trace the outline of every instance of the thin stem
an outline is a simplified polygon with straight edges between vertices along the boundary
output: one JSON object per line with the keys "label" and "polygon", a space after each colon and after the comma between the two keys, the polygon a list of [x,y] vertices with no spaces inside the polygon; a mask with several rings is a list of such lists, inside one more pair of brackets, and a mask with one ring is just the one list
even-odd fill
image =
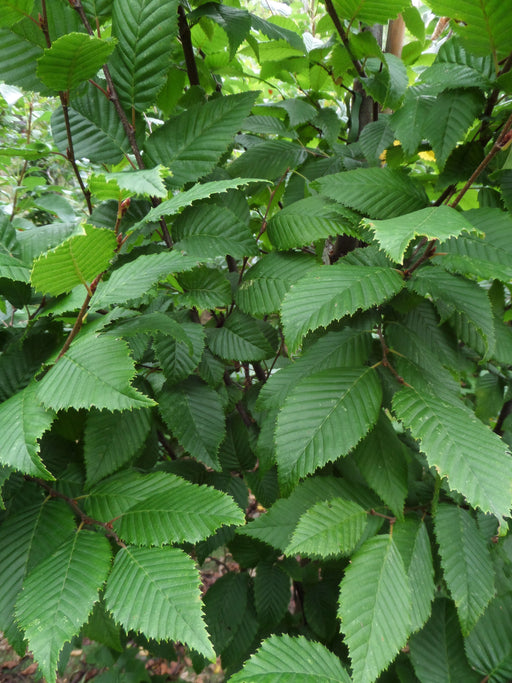
{"label": "thin stem", "polygon": [[397,519],[395,516],[392,516],[377,512],[376,510],[372,508],[368,512],[370,515],[379,517],[385,519],[389,521],[391,525],[395,523],[396,523]]}
{"label": "thin stem", "polygon": [[79,332],[82,326],[92,295],[91,291],[88,291],[86,297],[78,315],[73,326],[73,327],[65,341],[65,342],[56,360],[57,363],[62,356],[66,353],[70,346],[72,342]]}
{"label": "thin stem", "polygon": [[[426,248],[422,254],[413,265],[403,271],[404,277],[408,277],[423,263],[434,255],[436,249],[436,245],[437,239],[432,239],[434,240],[429,241]],[[426,239],[424,239],[421,246],[425,244]]]}
{"label": "thin stem", "polygon": [[497,421],[493,431],[500,436],[503,435],[503,429],[504,423],[506,419],[512,412],[512,400],[507,400],[503,405],[501,410]]}
{"label": "thin stem", "polygon": [[51,498],[57,498],[63,500],[70,508],[80,520],[80,526],[89,525],[100,526],[105,531],[107,536],[112,537],[118,546],[125,548],[126,546],[114,530],[111,522],[104,522],[90,517],[82,510],[74,499],[60,492],[52,487],[49,483],[42,479],[25,474],[25,479],[36,483],[46,490]]}
{"label": "thin stem", "polygon": [[478,177],[498,152],[502,150],[505,146],[509,144],[512,137],[510,130],[512,127],[512,113],[507,120],[500,133],[487,155],[475,170],[467,182],[457,196],[454,201],[449,204],[453,209],[459,204],[461,200],[474,183]]}
{"label": "thin stem", "polygon": [[333,22],[336,29],[350,58],[359,77],[362,78],[367,77],[360,62],[355,57],[352,52],[347,34],[338,16],[331,0],[325,0],[326,11]]}
{"label": "thin stem", "polygon": [[178,27],[180,40],[183,50],[188,78],[191,86],[196,86],[200,85],[200,81],[194,54],[190,29],[186,17],[185,11],[181,3],[178,7]]}
{"label": "thin stem", "polygon": [[[17,202],[19,194],[19,189],[22,184],[24,178],[28,167],[28,161],[29,160],[25,159],[17,181],[17,186],[14,192],[11,215],[10,216],[9,221],[12,222],[14,218],[16,212]],[[28,145],[30,142],[32,130],[33,102],[31,101],[29,105],[29,112],[27,122],[27,128],[26,141]]]}
{"label": "thin stem", "polygon": [[[68,147],[67,145],[66,156],[71,165],[87,204],[89,214],[92,214],[91,192],[85,186],[80,174],[76,161],[68,111],[69,95],[69,91],[59,91],[59,96],[61,103],[64,118]],[[51,38],[48,27],[46,0],[42,0],[41,5],[42,12],[39,23],[41,29],[44,35],[47,46],[49,49],[52,44]]]}
{"label": "thin stem", "polygon": [[400,384],[407,387],[411,387],[398,373],[394,368],[390,362],[387,355],[391,352],[385,340],[381,325],[379,324],[376,330],[381,345],[382,353],[382,359],[380,363],[389,370]]}

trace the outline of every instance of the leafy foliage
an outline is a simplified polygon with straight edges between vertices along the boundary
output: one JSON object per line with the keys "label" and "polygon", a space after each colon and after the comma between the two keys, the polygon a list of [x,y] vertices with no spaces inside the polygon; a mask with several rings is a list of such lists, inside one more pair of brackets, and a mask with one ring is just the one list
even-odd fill
{"label": "leafy foliage", "polygon": [[512,602],[510,524],[512,497],[511,177],[512,97],[509,6],[497,0],[428,0],[427,7],[407,0],[340,0],[300,3],[212,2],[161,0],[81,0],[53,2],[0,2],[0,173],[0,629],[19,654],[30,648],[46,681],[53,683],[71,648],[88,638],[103,680],[151,680],[150,672],[129,653],[142,649],[154,657],[189,654],[198,673],[218,657],[227,681],[278,681],[508,681],[511,677]]}

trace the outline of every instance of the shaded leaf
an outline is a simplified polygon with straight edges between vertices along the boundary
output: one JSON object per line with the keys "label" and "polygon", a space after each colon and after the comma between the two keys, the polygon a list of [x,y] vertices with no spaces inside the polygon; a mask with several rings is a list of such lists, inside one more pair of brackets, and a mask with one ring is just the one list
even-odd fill
{"label": "shaded leaf", "polygon": [[200,578],[192,560],[179,548],[146,548],[128,547],[120,550],[116,556],[113,569],[108,581],[105,596],[106,605],[116,619],[128,630],[132,629],[142,632],[147,638],[177,640],[183,642],[208,658],[214,655],[203,621],[199,588]]}

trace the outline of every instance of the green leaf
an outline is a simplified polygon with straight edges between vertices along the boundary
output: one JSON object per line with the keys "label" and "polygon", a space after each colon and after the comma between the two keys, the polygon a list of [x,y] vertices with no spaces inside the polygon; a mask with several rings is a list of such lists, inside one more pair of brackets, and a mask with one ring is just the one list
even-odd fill
{"label": "green leaf", "polygon": [[283,140],[267,140],[249,149],[231,163],[227,169],[232,177],[240,176],[276,180],[285,174],[288,169],[296,168],[307,159],[308,153],[302,146]]}
{"label": "green leaf", "polygon": [[30,279],[30,269],[26,264],[16,257],[6,254],[0,253],[0,278],[6,278],[10,280],[28,283]]}
{"label": "green leaf", "polygon": [[31,14],[35,0],[2,0],[0,3],[0,26],[10,27],[19,21],[24,17]]}
{"label": "green leaf", "polygon": [[297,525],[301,516],[317,502],[326,501],[339,497],[352,500],[362,505],[369,504],[371,508],[371,502],[366,498],[359,498],[357,489],[352,485],[348,485],[342,479],[331,477],[316,477],[307,479],[297,485],[288,498],[283,498],[276,501],[267,512],[254,520],[237,532],[262,541],[281,551],[289,545],[293,532]]}
{"label": "green leaf", "polygon": [[13,395],[7,400],[0,404],[0,430],[2,434],[3,445],[0,451],[0,462],[26,474],[45,479],[50,479],[54,478],[45,466],[39,455],[39,440],[44,433],[49,430],[55,417],[55,413],[42,407],[36,395],[36,385],[32,384]]}
{"label": "green leaf", "polygon": [[225,31],[228,38],[230,49],[230,59],[233,58],[237,50],[249,32],[251,27],[251,15],[245,10],[214,2],[207,2],[197,8],[187,16],[188,22],[194,22],[196,18],[205,16],[213,20]]}
{"label": "green leaf", "polygon": [[361,212],[365,213],[371,218],[385,219],[413,212],[423,208],[428,205],[428,199],[423,188],[402,171],[385,168],[363,168],[329,175],[314,181],[313,185],[323,194],[334,200]]}
{"label": "green leaf", "polygon": [[208,589],[204,598],[205,616],[213,644],[217,653],[222,653],[234,639],[244,617],[249,599],[249,584],[250,578],[247,573],[233,573],[229,572],[219,577]]}
{"label": "green leaf", "polygon": [[423,267],[414,273],[409,283],[411,289],[422,296],[431,295],[442,314],[445,310],[450,317],[451,315],[457,335],[467,344],[486,356],[491,356],[495,345],[495,336],[493,315],[489,298],[485,290],[476,283],[461,277],[445,272],[440,267]]}
{"label": "green leaf", "polygon": [[435,239],[444,240],[450,237],[459,235],[463,232],[474,232],[474,226],[465,218],[463,214],[448,206],[443,206],[426,208],[403,216],[382,221],[371,221],[367,220],[363,222],[374,234],[381,247],[394,262],[402,263],[407,248],[414,237],[424,236],[431,240]]}
{"label": "green leaf", "polygon": [[228,307],[232,301],[232,292],[230,283],[226,276],[217,269],[206,267],[200,267],[192,271],[180,275],[179,282],[184,291],[181,297],[182,303],[198,309],[212,309],[220,307]]}
{"label": "green leaf", "polygon": [[368,483],[398,518],[403,518],[403,509],[408,490],[407,463],[405,452],[405,447],[398,438],[391,422],[381,413],[375,427],[357,447],[354,451],[352,456],[357,466]]}
{"label": "green leaf", "polygon": [[[94,162],[113,164],[117,163],[123,158],[123,154],[131,151],[131,146],[118,115],[112,102],[102,92],[92,85],[88,84],[85,95],[72,99],[69,109],[69,120],[75,154],[76,158],[87,158]],[[61,153],[65,154],[69,144],[67,136],[65,119],[61,107],[56,109],[52,116],[51,125],[54,142]],[[139,133],[140,123],[136,118],[136,133]]]}
{"label": "green leaf", "polygon": [[124,172],[93,174],[90,179],[89,186],[91,193],[101,200],[115,199],[117,201],[133,195],[162,198],[167,197],[168,192],[163,180],[168,174],[168,170],[161,166],[157,166],[151,169]]}
{"label": "green leaf", "polygon": [[277,409],[281,408],[286,397],[301,379],[315,372],[329,368],[350,367],[363,366],[370,354],[371,346],[371,340],[370,329],[365,329],[361,325],[361,329],[357,328],[352,329],[347,327],[340,331],[333,331],[329,332],[305,350],[302,355],[280,370],[272,374],[262,388],[258,398],[258,406],[266,410]]}
{"label": "green leaf", "polygon": [[2,82],[46,95],[52,93],[39,79],[36,74],[37,59],[43,54],[43,48],[6,28],[0,28],[0,70],[2,74]]}
{"label": "green leaf", "polygon": [[[341,582],[338,615],[342,621],[341,628],[348,646],[353,670],[352,680],[356,683],[372,683],[378,675],[395,657],[406,642],[411,626],[411,592],[409,582],[402,559],[391,536],[377,536],[367,540],[353,556]],[[392,595],[392,607],[389,603]]]}
{"label": "green leaf", "polygon": [[424,123],[423,132],[432,145],[439,168],[443,168],[448,157],[459,141],[464,138],[465,134],[478,115],[482,107],[482,99],[480,93],[470,90],[451,90],[438,96],[435,103],[432,107],[429,114]]}
{"label": "green leaf", "polygon": [[464,0],[460,3],[456,0],[428,0],[427,3],[438,16],[456,17],[457,22],[452,22],[453,27],[463,43],[469,50],[480,55],[493,54],[494,60],[509,55],[509,41],[512,30],[512,19],[503,4],[498,0],[486,0],[485,4],[477,0]]}
{"label": "green leaf", "polygon": [[84,81],[95,77],[97,73],[114,49],[115,43],[111,40],[104,40],[81,33],[69,33],[54,41],[51,47],[46,49],[38,61],[37,75],[46,85],[56,91],[67,91],[74,88]]}
{"label": "green leaf", "polygon": [[[406,94],[403,106],[393,113],[390,119],[390,124],[394,131],[396,136],[401,143],[406,155],[411,156],[415,153],[423,138],[423,130],[430,111],[434,108],[435,102],[435,98],[431,96],[415,96],[414,90],[409,90]],[[409,92],[413,93],[409,96]]]}
{"label": "green leaf", "polygon": [[169,275],[189,270],[197,266],[198,262],[197,258],[185,256],[180,251],[169,251],[156,254],[142,255],[114,270],[107,282],[100,282],[91,301],[91,307],[96,310],[112,304],[118,304],[142,297],[152,287],[161,280],[165,280]]}
{"label": "green leaf", "polygon": [[240,525],[244,523],[244,513],[228,495],[211,487],[199,486],[167,473],[165,481],[142,499],[116,517],[113,525],[120,537],[128,543],[149,546],[186,542],[193,543],[205,539],[223,525]]}
{"label": "green leaf", "polygon": [[195,201],[208,198],[213,195],[226,192],[227,190],[237,188],[247,184],[259,182],[265,182],[260,179],[244,178],[236,178],[228,180],[212,181],[204,183],[197,183],[191,189],[177,193],[173,197],[154,208],[145,216],[143,220],[136,224],[132,229],[137,229],[147,222],[158,221],[161,216],[171,216],[180,212],[182,208],[189,206]]}
{"label": "green leaf", "polygon": [[[278,417],[275,438],[279,480],[284,485],[289,486],[329,462],[348,453],[365,435],[377,420],[382,396],[380,383],[374,370],[370,368],[332,368],[311,374],[298,382],[288,396]],[[344,426],[342,431],[339,427],[340,419]]]}
{"label": "green leaf", "polygon": [[35,289],[45,294],[58,295],[69,291],[81,283],[85,286],[108,267],[113,256],[116,245],[115,235],[112,231],[85,225],[85,234],[70,237],[61,245],[41,256],[34,263],[31,275],[32,284]]}
{"label": "green leaf", "polygon": [[126,630],[136,630],[141,632],[148,638],[177,640],[183,642],[208,658],[212,658],[214,653],[203,622],[199,588],[200,578],[192,560],[180,549],[168,547],[164,548],[146,548],[128,547],[120,550],[116,556],[112,573],[108,581],[105,596],[106,606]]}
{"label": "green leaf", "polygon": [[282,300],[292,283],[302,278],[307,271],[316,265],[316,260],[312,256],[300,253],[288,253],[273,252],[262,256],[252,267],[247,270],[236,294],[236,301],[240,309],[246,313],[258,316],[267,315],[278,311]]}
{"label": "green leaf", "polygon": [[285,551],[286,556],[298,554],[308,557],[317,557],[326,558],[350,553],[357,545],[365,529],[367,521],[367,512],[360,506],[353,502],[338,498],[333,498],[332,500],[318,503],[309,509],[300,519],[294,531],[290,542]]}
{"label": "green leaf", "polygon": [[356,18],[361,21],[370,25],[387,22],[390,19],[395,19],[399,13],[407,7],[409,3],[405,0],[391,0],[385,3],[385,5],[377,0],[335,0],[335,7],[340,16],[352,23]]}
{"label": "green leaf", "polygon": [[157,336],[154,346],[157,357],[161,365],[166,379],[171,383],[176,383],[188,377],[197,367],[202,357],[205,343],[205,334],[202,326],[192,322],[183,322],[180,326],[187,340],[161,335]]}
{"label": "green leaf", "polygon": [[260,361],[274,356],[278,348],[278,339],[276,331],[270,324],[264,321],[255,319],[239,311],[235,310],[227,319],[223,326],[219,328],[211,328],[207,330],[208,345],[211,351],[225,360],[253,361]]}
{"label": "green leaf", "polygon": [[424,628],[410,639],[411,661],[420,680],[435,683],[443,683],[447,681],[462,681],[470,683],[476,683],[482,679],[470,668],[464,654],[463,640],[460,631],[455,610],[452,604],[447,599],[437,599],[434,603],[431,618]]}
{"label": "green leaf", "polygon": [[88,413],[84,435],[84,457],[87,475],[86,482],[89,487],[100,480],[116,471],[131,460],[141,449],[149,433],[151,426],[151,412],[147,409],[140,409],[136,411],[111,412],[105,411],[92,411]]}
{"label": "green leaf", "polygon": [[16,609],[19,624],[24,630],[31,649],[49,683],[55,683],[59,654],[65,643],[78,633],[82,625],[86,621],[110,568],[111,552],[107,539],[102,535],[94,532],[82,530],[67,538],[53,554],[35,567],[26,578]]}
{"label": "green leaf", "polygon": [[195,181],[210,172],[228,146],[243,121],[249,113],[256,96],[253,91],[213,99],[204,104],[194,105],[181,114],[168,120],[165,124],[153,132],[146,141],[145,151],[149,159],[155,164],[159,163],[171,169],[172,175],[171,182],[174,187],[182,187],[185,183]]}
{"label": "green leaf", "polygon": [[353,224],[359,222],[359,218],[352,216],[351,212],[340,210],[340,206],[327,201],[323,197],[313,196],[298,201],[285,207],[270,219],[267,226],[267,233],[271,242],[279,249],[287,249],[306,245],[329,236],[344,232]]}
{"label": "green leaf", "polygon": [[288,42],[294,48],[304,53],[306,51],[304,43],[301,37],[293,30],[288,29],[261,18],[251,13],[251,18],[252,26],[255,30],[259,31],[265,35],[271,40],[283,40]]}
{"label": "green leaf", "polygon": [[259,650],[245,663],[244,668],[229,679],[231,683],[274,683],[278,681],[282,683],[292,683],[298,680],[304,683],[349,683],[351,679],[341,664],[339,658],[327,649],[324,645],[307,639],[303,636],[293,638],[287,635],[274,635],[263,642]]}
{"label": "green leaf", "polygon": [[256,610],[260,623],[267,625],[271,627],[280,622],[287,612],[290,601],[290,578],[278,564],[273,564],[270,562],[259,562],[256,571],[256,576],[254,580],[254,597]]}
{"label": "green leaf", "polygon": [[510,260],[510,252],[503,249],[501,245],[492,244],[492,235],[483,236],[476,234],[462,236],[457,239],[453,238],[440,244],[435,259],[436,263],[440,265],[446,270],[464,275],[475,276],[485,279],[498,279],[504,281],[512,280],[512,268]]}
{"label": "green leaf", "polygon": [[390,268],[376,267],[368,267],[345,264],[342,260],[333,266],[318,266],[310,271],[301,279],[292,286],[284,298],[281,312],[286,341],[291,350],[297,348],[305,334],[320,327],[325,327],[333,321],[355,313],[359,310],[366,310],[382,303],[398,293],[404,284],[398,272]]}
{"label": "green leaf", "polygon": [[412,617],[411,632],[418,631],[430,616],[436,588],[434,582],[434,571],[430,540],[425,522],[407,516],[404,521],[396,523],[393,528],[393,539],[402,557],[408,576],[411,589],[412,607]]}
{"label": "green leaf", "polygon": [[430,466],[435,468],[441,477],[447,477],[450,487],[462,493],[471,505],[500,516],[509,514],[512,496],[512,461],[504,443],[469,410],[462,403],[448,402],[426,392],[420,392],[411,387],[404,387],[394,395],[393,408],[397,416],[411,431],[413,437],[419,441],[421,450],[425,453]]}
{"label": "green leaf", "polygon": [[117,40],[117,47],[109,62],[109,67],[120,101],[128,111],[132,109],[142,112],[155,103],[159,91],[163,88],[171,61],[171,44],[177,33],[177,14],[178,0],[114,0],[112,7],[112,34]]}
{"label": "green leaf", "polygon": [[512,594],[498,595],[490,604],[471,632],[465,640],[465,647],[470,666],[484,676],[488,675],[490,680],[500,683],[506,683],[512,678]]}
{"label": "green leaf", "polygon": [[230,255],[234,258],[242,258],[246,256],[255,256],[258,252],[256,241],[247,224],[240,219],[230,208],[229,204],[222,206],[203,203],[189,208],[180,215],[173,225],[173,237],[175,241],[175,247],[184,251],[191,256],[203,257],[207,255],[211,257]]}
{"label": "green leaf", "polygon": [[468,635],[494,595],[494,572],[489,549],[470,512],[462,508],[446,504],[440,504],[435,517],[435,531],[445,580],[455,603],[463,635]]}
{"label": "green leaf", "polygon": [[159,408],[163,418],[173,435],[188,453],[210,467],[218,469],[217,451],[225,435],[225,421],[223,407],[219,396],[216,391],[209,387],[196,377],[192,377],[178,386],[166,385],[162,393],[159,397]]}
{"label": "green leaf", "polygon": [[193,345],[187,333],[188,326],[179,323],[168,315],[159,311],[146,313],[115,323],[113,327],[107,329],[104,334],[111,334],[118,337],[129,338],[141,334],[148,333],[165,337],[170,336],[177,342],[184,343],[192,354],[193,350]]}
{"label": "green leaf", "polygon": [[0,628],[13,645],[19,642],[21,651],[25,651],[26,644],[14,619],[14,607],[27,572],[51,554],[60,546],[62,539],[75,530],[75,520],[69,507],[61,501],[47,499],[34,499],[19,510],[12,511],[8,518],[3,520],[0,536],[2,551],[0,558],[0,580],[3,588],[0,594]]}
{"label": "green leaf", "polygon": [[131,386],[135,371],[133,360],[129,356],[127,345],[122,341],[106,336],[96,337],[93,333],[78,338],[39,383],[36,391],[38,399],[47,407],[56,410],[73,407],[77,409],[94,407],[111,411],[118,410],[129,410],[155,405],[152,400]]}

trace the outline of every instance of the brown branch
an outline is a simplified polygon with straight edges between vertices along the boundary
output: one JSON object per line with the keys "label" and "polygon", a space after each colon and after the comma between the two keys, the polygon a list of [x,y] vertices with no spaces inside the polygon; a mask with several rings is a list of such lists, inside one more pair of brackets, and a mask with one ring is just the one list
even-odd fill
{"label": "brown branch", "polygon": [[381,345],[382,353],[382,359],[380,364],[388,369],[399,383],[404,386],[411,387],[398,373],[392,365],[389,360],[388,355],[390,351],[385,340],[381,325],[378,325],[376,330]]}
{"label": "brown branch", "polygon": [[104,522],[90,517],[81,509],[76,500],[66,495],[55,489],[46,481],[40,478],[27,475],[23,475],[27,481],[31,481],[38,484],[47,491],[50,497],[60,499],[64,501],[81,521],[81,523],[87,525],[100,526],[105,531],[106,535],[112,538],[121,547],[127,547],[114,530],[111,522]]}
{"label": "brown branch", "polygon": [[[107,93],[115,108],[124,130],[126,134],[139,169],[144,169],[145,167],[141,152],[136,139],[134,126],[130,122],[122,106],[109,70],[108,65],[103,65],[103,71],[107,85]],[[69,0],[73,8],[77,11],[84,26],[90,36],[94,36],[93,30],[88,20],[82,5],[81,0]],[[162,235],[166,244],[170,249],[173,245],[172,240],[165,220],[162,216],[160,220]],[[160,198],[151,197],[151,202],[153,207],[158,206],[161,202]]]}
{"label": "brown branch", "polygon": [[512,133],[510,130],[512,127],[512,113],[507,120],[500,133],[487,155],[479,165],[457,196],[454,201],[449,204],[452,208],[455,208],[482,172],[488,165],[497,153],[506,147],[512,139]]}
{"label": "brown branch", "polygon": [[352,62],[357,73],[360,78],[365,78],[366,75],[362,66],[358,59],[356,59],[351,49],[347,33],[344,28],[338,16],[331,0],[325,0],[326,11],[333,22],[335,27]]}
{"label": "brown branch", "polygon": [[184,55],[188,78],[191,86],[196,86],[200,85],[200,81],[194,54],[190,29],[186,17],[185,11],[181,3],[178,7],[178,24],[179,36]]}
{"label": "brown branch", "polygon": [[501,410],[497,421],[493,431],[498,435],[502,436],[504,431],[503,429],[504,423],[506,419],[512,412],[512,399],[508,399],[503,405]]}

